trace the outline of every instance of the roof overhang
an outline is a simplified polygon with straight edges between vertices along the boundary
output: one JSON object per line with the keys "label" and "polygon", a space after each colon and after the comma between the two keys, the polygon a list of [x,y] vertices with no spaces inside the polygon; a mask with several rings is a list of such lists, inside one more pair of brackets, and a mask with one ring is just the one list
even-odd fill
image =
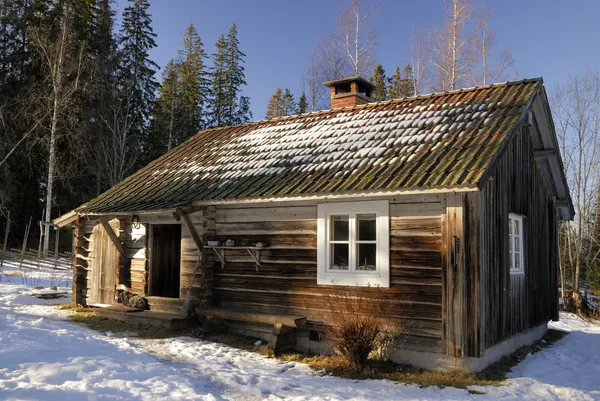
{"label": "roof overhang", "polygon": [[556,206],[560,220],[572,220],[575,215],[575,211],[569,189],[553,120],[547,96],[545,89],[541,85],[536,101],[533,102],[532,107],[533,114],[531,123],[538,129],[532,130],[532,136],[534,147],[534,156],[539,167],[544,173],[551,183],[552,188],[556,201]]}

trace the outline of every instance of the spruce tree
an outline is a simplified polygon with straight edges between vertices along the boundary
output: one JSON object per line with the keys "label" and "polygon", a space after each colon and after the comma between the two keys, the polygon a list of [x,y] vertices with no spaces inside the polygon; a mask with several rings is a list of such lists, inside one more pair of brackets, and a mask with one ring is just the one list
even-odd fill
{"label": "spruce tree", "polygon": [[206,109],[208,104],[209,86],[205,64],[207,56],[202,42],[194,26],[190,25],[186,30],[183,42],[183,49],[179,53],[181,60],[179,64],[180,81],[181,89],[181,97],[180,102],[182,114],[179,133],[175,138],[175,144],[181,143],[198,132],[198,131],[206,126]]}
{"label": "spruce tree", "polygon": [[228,59],[227,54],[227,43],[224,35],[221,35],[215,45],[215,52],[213,58],[211,91],[212,99],[211,103],[210,120],[210,125],[217,127],[226,125],[229,120],[227,113],[227,106],[228,102],[227,93],[227,85],[228,81],[227,68]]}
{"label": "spruce tree", "polygon": [[388,93],[389,99],[396,99],[404,97],[403,94],[403,83],[400,68],[396,67],[395,73],[389,78],[389,82]]}
{"label": "spruce tree", "polygon": [[211,122],[213,126],[220,126],[240,124],[249,121],[252,116],[249,109],[249,98],[241,95],[242,87],[246,84],[243,64],[245,55],[239,48],[239,44],[237,28],[234,23],[228,32],[227,36],[221,35],[215,46],[216,50],[213,56],[212,83],[212,99]]}
{"label": "spruce tree", "polygon": [[297,113],[297,107],[295,101],[295,100],[289,89],[285,89],[285,90],[282,96],[282,107],[284,115],[292,115]]}
{"label": "spruce tree", "polygon": [[301,95],[298,102],[298,114],[302,114],[307,112],[308,108],[308,104],[306,96],[304,90],[301,94]]}
{"label": "spruce tree", "polygon": [[183,129],[183,125],[189,123],[190,118],[185,114],[183,105],[184,99],[181,78],[181,65],[173,60],[170,61],[162,72],[162,81],[159,89],[159,93],[155,103],[151,121],[151,133],[148,145],[149,158],[154,159],[170,150],[179,141],[179,134]]}
{"label": "spruce tree", "polygon": [[146,135],[150,112],[153,105],[156,90],[158,85],[154,77],[158,65],[149,58],[150,51],[156,47],[155,34],[151,25],[151,17],[148,11],[150,6],[149,0],[129,0],[130,4],[123,12],[122,23],[120,34],[121,45],[120,56],[119,77],[120,85],[123,91],[122,96],[128,98],[131,105],[131,112],[129,117],[133,119],[132,132],[139,137]]}
{"label": "spruce tree", "polygon": [[371,82],[375,85],[375,89],[373,90],[372,97],[375,101],[382,101],[388,99],[385,70],[381,64],[377,64],[374,70],[373,74],[371,78]]}
{"label": "spruce tree", "polygon": [[409,97],[415,95],[414,80],[414,76],[412,67],[409,63],[404,67],[404,71],[403,88],[402,93],[404,97]]}
{"label": "spruce tree", "polygon": [[267,110],[265,118],[269,119],[285,115],[282,105],[282,90],[278,87],[275,92],[271,97],[269,101],[267,106]]}

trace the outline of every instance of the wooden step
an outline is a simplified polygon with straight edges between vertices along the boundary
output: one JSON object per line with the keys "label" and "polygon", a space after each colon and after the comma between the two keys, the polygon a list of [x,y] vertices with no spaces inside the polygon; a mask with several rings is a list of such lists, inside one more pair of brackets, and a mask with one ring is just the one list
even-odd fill
{"label": "wooden step", "polygon": [[178,314],[180,311],[184,303],[184,299],[153,296],[149,296],[145,298],[147,299],[150,310],[155,312],[172,313]]}

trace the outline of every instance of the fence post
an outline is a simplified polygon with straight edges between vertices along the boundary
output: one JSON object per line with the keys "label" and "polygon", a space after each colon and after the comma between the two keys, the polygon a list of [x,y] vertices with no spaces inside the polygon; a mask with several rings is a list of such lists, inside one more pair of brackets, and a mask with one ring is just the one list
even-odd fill
{"label": "fence post", "polygon": [[31,223],[32,217],[30,217],[29,221],[26,228],[24,236],[24,241],[22,247],[21,255],[21,259],[20,263],[19,268],[22,268],[22,266],[25,256],[25,252],[27,244],[29,234]]}
{"label": "fence post", "polygon": [[57,269],[58,263],[59,254],[58,256],[59,249],[59,238],[60,228],[56,227],[55,228],[55,251],[54,249],[55,254],[54,269]]}
{"label": "fence post", "polygon": [[7,221],[6,222],[5,233],[3,243],[3,248],[2,257],[0,260],[0,268],[2,268],[6,253],[7,246],[10,229],[11,222],[10,215],[10,211],[8,211]]}

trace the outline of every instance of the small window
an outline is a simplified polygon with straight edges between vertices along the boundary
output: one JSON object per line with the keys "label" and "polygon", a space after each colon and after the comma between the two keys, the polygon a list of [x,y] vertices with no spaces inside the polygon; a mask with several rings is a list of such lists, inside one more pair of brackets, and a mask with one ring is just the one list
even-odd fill
{"label": "small window", "polygon": [[509,248],[510,270],[510,274],[520,274],[524,273],[524,245],[523,216],[511,213],[509,216]]}
{"label": "small window", "polygon": [[375,285],[389,287],[389,205],[387,201],[374,201],[372,202],[351,202],[319,205],[318,228],[318,284],[360,285],[358,286]]}

